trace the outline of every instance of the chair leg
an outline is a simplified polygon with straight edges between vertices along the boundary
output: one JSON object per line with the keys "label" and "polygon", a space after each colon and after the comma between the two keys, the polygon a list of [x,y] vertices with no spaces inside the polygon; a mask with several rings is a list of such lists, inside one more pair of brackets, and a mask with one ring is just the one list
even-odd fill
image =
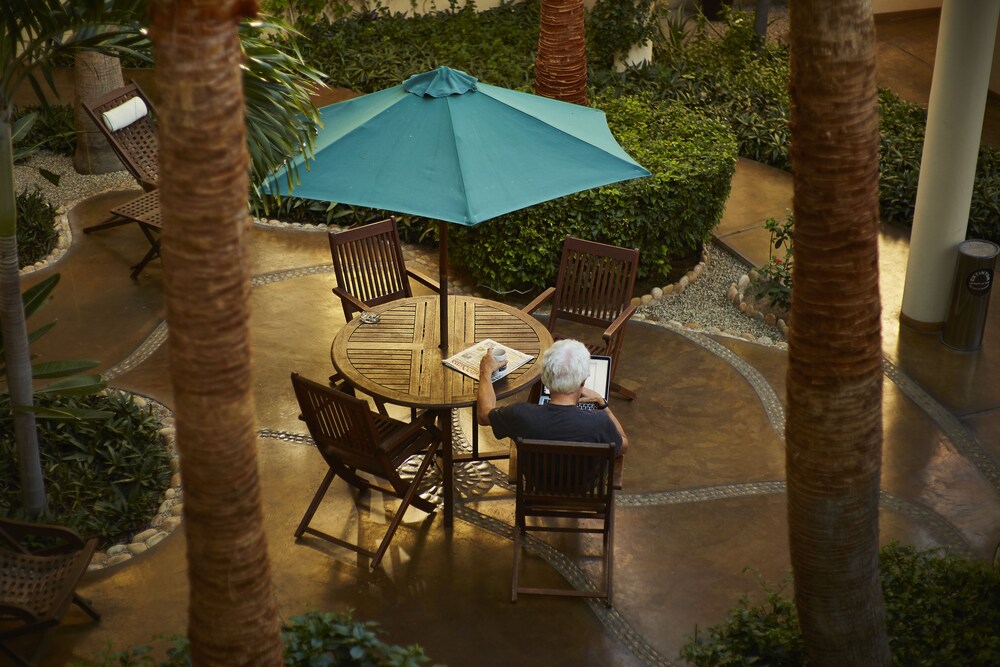
{"label": "chair leg", "polygon": [[611,389],[622,396],[628,400],[633,400],[637,398],[637,392],[633,390],[624,387],[618,383],[612,380],[611,385]]}
{"label": "chair leg", "polygon": [[609,516],[606,520],[608,525],[606,527],[607,531],[605,565],[607,569],[606,574],[606,591],[607,593],[606,604],[608,608],[612,608],[613,604],[613,584],[614,562],[614,511],[612,507]]}
{"label": "chair leg", "polygon": [[313,517],[335,476],[334,472],[331,468],[328,472],[313,498],[306,512],[296,530],[294,536],[296,539],[301,538]]}
{"label": "chair leg", "polygon": [[134,222],[133,220],[116,215],[113,215],[104,222],[88,226],[83,228],[83,232],[86,234],[101,230],[120,226]]}
{"label": "chair leg", "polygon": [[513,541],[514,543],[514,549],[512,571],[511,601],[517,603],[518,586],[522,531],[515,521]]}
{"label": "chair leg", "polygon": [[430,463],[434,458],[439,443],[435,443],[428,451],[420,465],[398,507],[385,535],[382,540],[380,545],[373,558],[370,566],[373,570],[377,568],[388,547],[395,532],[400,524],[405,513],[416,495],[418,484],[422,479]]}
{"label": "chair leg", "polygon": [[74,593],[73,598],[73,602],[86,613],[95,621],[101,621],[101,614],[95,610],[87,600],[85,600],[78,595]]}
{"label": "chair leg", "polygon": [[14,663],[20,667],[31,667],[32,663],[27,660],[8,646],[5,642],[0,641],[0,652],[9,657]]}

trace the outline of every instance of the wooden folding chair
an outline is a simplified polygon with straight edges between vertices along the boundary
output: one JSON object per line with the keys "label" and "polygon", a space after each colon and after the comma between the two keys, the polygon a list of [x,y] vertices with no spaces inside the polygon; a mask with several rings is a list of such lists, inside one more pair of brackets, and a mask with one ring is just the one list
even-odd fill
{"label": "wooden folding chair", "polygon": [[385,220],[337,233],[331,232],[329,237],[332,259],[337,284],[332,291],[340,298],[346,320],[350,321],[354,314],[397,299],[411,297],[412,293],[408,277],[412,278],[436,292],[441,288],[437,282],[418,271],[406,268],[396,220],[394,216]]}
{"label": "wooden folding chair", "polygon": [[[125,168],[129,171],[146,193],[112,209],[109,220],[83,228],[84,234],[135,222],[151,246],[142,260],[132,266],[131,278],[135,279],[149,262],[159,255],[159,233],[162,227],[158,189],[160,175],[157,137],[152,104],[137,84],[131,82],[125,86],[112,91],[89,103],[83,102],[84,109],[107,140]],[[139,102],[141,107],[146,112],[125,125],[117,126],[116,119],[120,122],[119,111]]]}
{"label": "wooden folding chair", "polygon": [[[154,116],[155,110],[149,99],[134,81],[114,90],[91,102],[82,104],[85,111],[106,138],[124,166],[147,193],[155,189],[159,186],[160,172],[158,146]],[[113,129],[108,125],[116,110],[139,99],[148,112],[127,125]]]}
{"label": "wooden folding chair", "polygon": [[[366,402],[336,389],[322,385],[292,373],[291,379],[304,421],[318,449],[329,466],[329,470],[295,531],[296,540],[308,533],[372,558],[371,569],[377,568],[410,504],[430,514],[436,510],[436,505],[416,495],[418,487],[441,442],[441,432],[434,424],[432,415],[428,413],[419,414],[408,424],[371,411]],[[360,489],[372,489],[402,500],[379,546],[374,552],[310,527],[310,523],[335,476],[339,476],[350,485]],[[420,455],[422,459],[413,478],[408,480],[401,477],[399,469],[409,458]],[[374,484],[360,475],[363,471],[386,482],[387,486]]]}
{"label": "wooden folding chair", "polygon": [[[613,580],[614,488],[612,483],[614,444],[583,443],[520,439],[516,443],[516,495],[511,600],[516,603],[519,593],[603,598],[609,608],[613,603]],[[533,531],[568,533],[602,534],[603,586],[592,590],[581,590],[565,588],[536,588],[519,586],[519,569],[523,537]],[[548,523],[529,523],[529,519],[548,519]],[[574,520],[575,525],[569,525],[565,519]],[[551,524],[552,519],[560,520],[558,525]]]}
{"label": "wooden folding chair", "polygon": [[636,392],[622,386],[614,380],[624,339],[625,325],[635,312],[636,306],[631,305],[639,260],[639,251],[585,240],[567,236],[565,240],[556,285],[547,289],[526,307],[525,312],[533,312],[549,299],[553,299],[547,327],[557,341],[560,337],[556,331],[561,320],[602,328],[601,343],[583,341],[592,354],[612,357],[611,388],[629,400],[636,398]]}
{"label": "wooden folding chair", "polygon": [[[80,579],[86,571],[96,547],[96,538],[85,540],[69,528],[21,522],[8,519],[0,519],[0,620],[4,629],[0,631],[0,650],[18,665],[34,665],[45,646],[45,635],[59,623],[71,603],[75,604],[96,621],[101,617],[91,606],[74,592]],[[34,655],[28,659],[9,645],[8,640],[34,633],[42,635]]]}

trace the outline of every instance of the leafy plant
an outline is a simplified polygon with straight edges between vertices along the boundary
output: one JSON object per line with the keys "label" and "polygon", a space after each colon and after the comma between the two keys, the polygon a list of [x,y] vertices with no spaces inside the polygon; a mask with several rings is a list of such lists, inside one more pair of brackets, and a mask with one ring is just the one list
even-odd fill
{"label": "leafy plant", "polygon": [[659,24],[654,0],[597,0],[588,14],[586,32],[588,43],[588,61],[598,67],[608,68],[612,67],[615,57],[627,54],[632,46],[642,44],[659,34]]}
{"label": "leafy plant", "polygon": [[[58,396],[48,392],[37,398],[42,414],[94,413],[107,415],[106,419],[40,419],[38,425],[43,473],[50,507],[40,520],[71,526],[83,535],[100,535],[102,549],[126,539],[145,528],[170,480],[169,460],[159,436],[160,420],[150,407],[139,407],[130,393],[112,391],[102,395]],[[0,513],[22,519],[16,448],[11,421],[7,419],[0,422]],[[9,397],[1,396],[0,411],[10,414]]]}
{"label": "leafy plant", "polygon": [[653,174],[649,177],[596,188],[511,213],[470,228],[453,228],[450,232],[450,257],[467,267],[478,284],[496,292],[541,290],[554,277],[565,234],[641,249],[639,280],[665,277],[671,270],[672,262],[697,250],[720,219],[735,167],[736,145],[727,127],[679,104],[661,105],[645,97],[602,94],[593,103],[606,112],[610,128],[624,149]]}
{"label": "leafy plant", "polygon": [[530,86],[533,80],[534,57],[538,36],[539,0],[519,2],[506,0],[497,7],[481,12],[470,2],[461,8],[451,5],[446,9],[409,17],[401,13],[391,13],[379,6],[333,20],[322,16],[308,26],[299,25],[303,33],[302,52],[304,60],[326,73],[328,84],[364,92],[370,92],[400,84],[411,75],[443,65],[465,71],[488,83],[513,88]]}
{"label": "leafy plant", "polygon": [[56,225],[56,208],[49,203],[38,189],[30,192],[24,190],[16,196],[18,258],[21,269],[47,257],[55,247],[58,237]]}
{"label": "leafy plant", "polygon": [[[792,239],[793,233],[793,218],[791,213],[783,223],[778,223],[774,217],[770,218],[762,225],[770,234],[769,260],[759,271],[761,278],[757,288],[757,298],[767,298],[771,306],[788,312],[791,307],[793,253]],[[784,248],[784,257],[775,257],[775,251]]]}
{"label": "leafy plant", "polygon": [[[341,665],[357,667],[416,667],[429,661],[422,648],[416,645],[405,647],[385,643],[379,636],[378,623],[353,620],[352,612],[340,613],[310,612],[291,618],[282,629],[282,639],[285,645],[284,664],[288,667],[311,667]],[[78,667],[191,667],[189,649],[186,637],[167,638],[166,661],[157,661],[154,656],[155,650],[151,645],[140,646],[120,652],[108,651],[95,660],[78,663]]]}
{"label": "leafy plant", "polygon": [[[74,124],[73,109],[71,105],[48,105],[43,107],[31,106],[17,109],[14,114],[15,129],[14,136],[15,163],[23,160],[38,150],[49,150],[59,155],[70,156],[74,153],[77,133]],[[19,133],[16,128],[18,123],[23,123],[26,130]]]}
{"label": "leafy plant", "polygon": [[[937,551],[926,551],[893,543],[881,548],[879,564],[893,664],[898,667],[934,667],[942,665],[987,666],[1000,664],[1000,574],[979,561],[971,561]],[[808,664],[793,602],[779,591],[766,586],[767,597],[761,604],[744,595],[722,623],[702,631],[696,629],[680,652],[682,658],[699,667],[722,667],[751,664],[802,666]]]}
{"label": "leafy plant", "polygon": [[[33,379],[66,378],[59,381],[34,390],[35,397],[60,396],[82,396],[103,390],[106,386],[100,375],[77,375],[82,372],[94,368],[100,362],[89,360],[58,360],[32,364],[31,369]],[[56,407],[40,405],[11,407],[8,399],[7,410],[0,408],[0,423],[9,422],[12,411],[30,411],[40,418],[64,420],[101,419],[108,417],[109,413],[70,406]],[[26,319],[46,303],[60,279],[60,274],[54,274],[24,291],[22,297]],[[57,322],[51,321],[28,334],[29,344],[39,339],[54,327]],[[3,358],[4,340],[0,334],[0,358]],[[1,367],[0,378],[6,381],[6,367]],[[7,399],[7,388],[3,387],[0,399]]]}

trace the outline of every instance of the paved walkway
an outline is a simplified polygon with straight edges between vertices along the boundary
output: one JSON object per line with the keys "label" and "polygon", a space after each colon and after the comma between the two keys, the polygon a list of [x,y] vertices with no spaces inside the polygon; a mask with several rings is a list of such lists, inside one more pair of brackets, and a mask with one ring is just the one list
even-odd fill
{"label": "paved walkway", "polygon": [[[638,401],[614,403],[633,443],[619,500],[615,610],[581,600],[528,597],[509,603],[513,496],[503,471],[486,464],[466,466],[460,471],[457,520],[451,531],[417,513],[403,524],[379,572],[369,573],[364,559],[311,538],[296,543],[291,534],[323,472],[322,460],[305,437],[287,375],[293,370],[318,379],[330,373],[329,345],[344,319],[329,289],[334,284],[324,233],[257,227],[252,232],[254,376],[265,521],[279,607],[285,617],[311,609],[356,609],[358,617],[380,621],[396,643],[421,643],[436,662],[452,665],[594,666],[675,664],[685,634],[720,620],[741,594],[757,588],[751,569],[776,582],[788,576],[783,444],[786,355],[779,349],[641,322],[631,323],[620,375],[641,392]],[[985,349],[976,353],[949,352],[932,337],[900,332],[896,321],[906,236],[888,228],[882,238],[885,341],[885,450],[881,504],[882,537],[987,559],[1000,538],[1000,384],[993,379],[1000,360],[1000,305],[994,303]],[[73,248],[56,266],[28,279],[31,284],[56,269],[64,278],[46,312],[61,322],[37,347],[43,358],[98,358],[113,384],[173,405],[167,367],[161,266],[156,261],[134,282],[127,267],[146,251],[139,231],[125,226],[85,237],[78,231],[132,193],[117,192],[90,199],[72,210]],[[61,665],[104,649],[109,641],[122,648],[185,630],[187,589],[184,533],[182,529],[128,563],[88,575],[81,590],[104,615],[96,626],[74,611],[53,635],[45,664]],[[786,174],[741,161],[718,241],[756,262],[765,248],[754,230],[765,217],[782,214],[791,198]],[[594,577],[596,545],[585,540],[536,541],[524,577],[550,583]],[[381,535],[383,499],[377,495],[358,500],[337,483],[317,516],[327,530],[370,541]],[[466,430],[472,426],[466,412],[459,419]]]}

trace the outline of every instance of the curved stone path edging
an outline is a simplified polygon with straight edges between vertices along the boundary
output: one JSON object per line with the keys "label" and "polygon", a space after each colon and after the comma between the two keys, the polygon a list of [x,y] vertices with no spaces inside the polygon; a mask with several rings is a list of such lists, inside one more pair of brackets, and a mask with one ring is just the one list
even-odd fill
{"label": "curved stone path edging", "polygon": [[[1000,476],[995,465],[972,434],[942,406],[885,359],[884,364],[885,375],[932,417],[942,430],[995,486],[1000,487]],[[759,400],[772,427],[780,437],[784,437],[785,417],[781,400],[760,373],[737,354],[704,333],[676,323],[652,323],[666,327],[730,365],[746,380]],[[618,495],[617,507],[630,508],[701,502],[727,498],[783,493],[787,490],[783,480],[770,480],[661,492]],[[939,543],[962,555],[972,555],[971,547],[959,531],[945,519],[930,509],[882,490],[879,504],[911,519],[927,529]],[[672,662],[657,653],[617,611],[606,609],[602,604],[591,601],[591,608],[605,626],[614,633],[644,665],[673,666]],[[494,466],[484,462],[485,469],[456,466],[456,496],[461,499],[479,496],[493,486],[512,489],[505,475]],[[573,585],[581,587],[590,585],[586,574],[570,559],[543,541],[532,538],[529,542],[529,549],[543,558]],[[104,374],[110,379],[141,365],[168,337],[166,322],[161,322],[130,356]],[[253,287],[261,287],[290,279],[331,272],[331,265],[318,265],[265,273],[253,277]],[[512,537],[510,525],[457,503],[456,514],[460,519],[506,538]],[[257,437],[313,446],[308,435],[261,428]],[[440,479],[435,480],[433,470],[428,473],[431,496],[439,496]],[[459,447],[467,447],[464,437],[456,438]],[[457,417],[453,417],[453,428],[457,427]]]}

